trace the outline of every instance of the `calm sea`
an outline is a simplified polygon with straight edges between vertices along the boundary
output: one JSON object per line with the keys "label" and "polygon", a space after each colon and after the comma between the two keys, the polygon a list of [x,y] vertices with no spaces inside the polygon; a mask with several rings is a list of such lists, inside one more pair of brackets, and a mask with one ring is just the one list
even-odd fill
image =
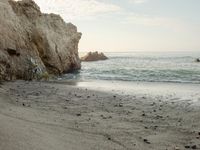
{"label": "calm sea", "polygon": [[133,81],[156,82],[165,82],[188,83],[193,83],[200,84],[200,63],[195,62],[195,58],[200,58],[200,52],[164,52],[160,53],[156,52],[129,52],[125,53],[104,53],[110,58],[106,61],[88,62],[82,62],[82,68],[80,71],[69,74],[63,76],[64,79],[76,79],[85,81],[86,80],[104,80],[125,81]]}

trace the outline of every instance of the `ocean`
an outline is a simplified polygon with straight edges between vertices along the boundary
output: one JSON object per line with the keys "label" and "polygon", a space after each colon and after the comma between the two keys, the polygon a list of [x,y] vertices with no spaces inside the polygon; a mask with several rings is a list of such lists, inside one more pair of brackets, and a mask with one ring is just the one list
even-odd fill
{"label": "ocean", "polygon": [[200,52],[141,52],[126,52],[122,53],[104,53],[110,58],[104,61],[90,62],[82,62],[82,70],[62,76],[62,79],[75,79],[83,81],[88,80],[97,80],[102,81],[100,80],[118,81],[141,82],[160,82],[183,83],[189,83],[200,84],[200,63],[195,62],[195,58],[200,58]]}

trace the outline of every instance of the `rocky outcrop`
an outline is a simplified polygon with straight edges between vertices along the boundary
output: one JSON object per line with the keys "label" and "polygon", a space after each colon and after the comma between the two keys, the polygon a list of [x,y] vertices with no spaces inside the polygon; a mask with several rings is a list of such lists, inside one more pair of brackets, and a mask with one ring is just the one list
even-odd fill
{"label": "rocky outcrop", "polygon": [[81,57],[81,61],[93,61],[106,60],[109,58],[107,57],[102,53],[96,52],[91,52],[87,53],[84,57]]}
{"label": "rocky outcrop", "polygon": [[18,2],[10,0],[1,0],[0,3],[0,79],[9,80],[15,79],[19,79],[34,78],[33,74],[41,74],[45,73],[56,74],[61,74],[72,70],[79,69],[81,66],[80,60],[78,54],[78,44],[81,37],[81,33],[77,32],[77,27],[70,23],[65,23],[63,19],[59,15],[51,14],[45,14],[41,13],[40,9],[33,0],[23,0]]}

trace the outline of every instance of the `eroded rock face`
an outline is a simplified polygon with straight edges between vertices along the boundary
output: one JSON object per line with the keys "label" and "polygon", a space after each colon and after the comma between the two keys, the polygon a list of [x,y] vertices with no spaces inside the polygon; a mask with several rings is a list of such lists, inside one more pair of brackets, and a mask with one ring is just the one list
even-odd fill
{"label": "eroded rock face", "polygon": [[81,61],[93,61],[106,60],[109,58],[104,55],[106,54],[100,53],[96,51],[97,52],[91,52],[87,53],[84,57],[81,57]]}
{"label": "eroded rock face", "polygon": [[17,79],[26,79],[33,70],[30,70],[34,67],[38,69],[40,73],[47,72],[51,74],[60,74],[71,71],[71,70],[80,69],[81,65],[80,60],[78,54],[78,44],[81,37],[81,33],[77,32],[77,27],[70,23],[65,23],[63,19],[59,15],[51,14],[45,14],[41,13],[40,8],[36,5],[34,1],[30,0],[23,0],[18,2],[10,0],[1,0],[0,3],[0,79],[8,80]]}

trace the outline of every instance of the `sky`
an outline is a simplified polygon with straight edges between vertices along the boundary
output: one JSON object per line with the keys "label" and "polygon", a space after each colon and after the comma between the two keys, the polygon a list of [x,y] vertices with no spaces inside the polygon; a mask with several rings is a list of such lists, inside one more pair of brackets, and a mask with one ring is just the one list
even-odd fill
{"label": "sky", "polygon": [[116,51],[120,52],[129,51],[200,51],[200,0],[34,0],[41,7],[41,11],[47,13],[56,13],[61,15],[66,22],[70,22],[76,25],[79,32],[82,32],[82,38],[79,45],[79,52],[90,51],[101,51],[112,52]]}

